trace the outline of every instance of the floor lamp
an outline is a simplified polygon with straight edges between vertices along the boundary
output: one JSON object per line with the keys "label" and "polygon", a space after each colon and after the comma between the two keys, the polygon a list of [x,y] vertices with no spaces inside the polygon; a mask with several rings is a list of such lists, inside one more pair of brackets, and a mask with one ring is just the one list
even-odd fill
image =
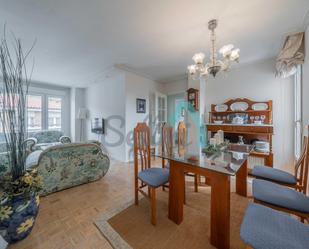
{"label": "floor lamp", "polygon": [[87,112],[88,112],[86,108],[79,108],[78,115],[77,114],[77,119],[79,119],[81,123],[80,128],[80,140],[79,138],[80,142],[81,142],[83,134],[83,126],[84,120],[88,119],[87,118]]}

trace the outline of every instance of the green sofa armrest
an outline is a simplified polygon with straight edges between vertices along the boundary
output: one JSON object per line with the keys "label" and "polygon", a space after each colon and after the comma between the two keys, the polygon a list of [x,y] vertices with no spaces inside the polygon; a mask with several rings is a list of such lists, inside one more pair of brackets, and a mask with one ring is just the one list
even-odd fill
{"label": "green sofa armrest", "polygon": [[63,144],[71,143],[72,142],[70,137],[68,136],[62,136],[59,138],[59,142]]}

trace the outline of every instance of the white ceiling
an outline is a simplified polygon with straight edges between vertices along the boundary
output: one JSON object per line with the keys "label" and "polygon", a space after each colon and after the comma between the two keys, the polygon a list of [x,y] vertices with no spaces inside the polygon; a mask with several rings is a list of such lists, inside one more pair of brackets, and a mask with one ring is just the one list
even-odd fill
{"label": "white ceiling", "polygon": [[86,86],[105,77],[106,72],[116,64],[147,76],[161,82],[167,82],[185,75],[187,65],[191,63],[191,57],[195,52],[203,51],[208,54],[209,46],[209,36],[206,24],[210,18],[216,18],[220,21],[217,31],[218,47],[231,42],[241,50],[241,63],[247,63],[276,56],[286,34],[304,29],[308,17],[309,1],[305,0],[160,0],[153,1],[139,0],[11,0],[0,0],[0,27],[7,23],[7,29],[13,32],[24,41],[25,46],[29,47],[33,41],[38,39],[32,54],[35,58],[35,66],[32,78],[37,81],[70,86]]}

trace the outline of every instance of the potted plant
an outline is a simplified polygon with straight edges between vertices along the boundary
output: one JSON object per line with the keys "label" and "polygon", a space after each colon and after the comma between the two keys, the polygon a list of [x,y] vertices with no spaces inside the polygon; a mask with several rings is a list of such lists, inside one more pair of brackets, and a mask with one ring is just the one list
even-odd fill
{"label": "potted plant", "polygon": [[36,170],[26,169],[25,164],[27,155],[26,146],[24,142],[27,137],[25,116],[26,112],[26,103],[29,84],[29,78],[27,77],[26,60],[32,48],[24,55],[20,39],[14,38],[14,44],[8,44],[4,31],[4,38],[2,38],[0,46],[0,62],[2,78],[2,83],[0,86],[0,117],[2,132],[5,138],[7,151],[6,153],[7,169],[6,173],[1,175],[0,184],[1,193],[0,194],[0,233],[8,243],[12,243],[20,240],[26,237],[31,231],[38,212],[39,202],[39,197],[38,192],[41,188],[42,184],[42,179],[38,175]]}

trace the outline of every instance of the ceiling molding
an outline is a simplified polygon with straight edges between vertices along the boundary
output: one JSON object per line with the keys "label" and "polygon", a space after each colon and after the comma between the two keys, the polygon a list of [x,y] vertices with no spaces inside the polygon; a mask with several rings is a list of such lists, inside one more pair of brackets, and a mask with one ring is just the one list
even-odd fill
{"label": "ceiling molding", "polygon": [[87,85],[83,84],[84,86],[82,87],[87,87],[88,85],[97,84],[101,83],[101,82],[106,80],[118,74],[123,73],[123,72],[124,71],[120,70],[114,66],[110,66],[94,74],[93,72],[91,75],[91,77],[86,78],[82,81],[89,83]]}
{"label": "ceiling molding", "polygon": [[304,15],[303,23],[302,24],[304,29],[306,30],[306,29],[309,25],[309,8],[308,10],[305,16]]}
{"label": "ceiling molding", "polygon": [[127,72],[132,73],[145,78],[156,82],[160,83],[162,82],[158,81],[152,77],[147,74],[141,72],[132,68],[129,66],[125,64],[115,64],[114,67],[120,70]]}
{"label": "ceiling molding", "polygon": [[158,82],[164,84],[172,83],[173,82],[187,79],[188,77],[188,75],[186,74],[182,74],[168,79],[159,80]]}

